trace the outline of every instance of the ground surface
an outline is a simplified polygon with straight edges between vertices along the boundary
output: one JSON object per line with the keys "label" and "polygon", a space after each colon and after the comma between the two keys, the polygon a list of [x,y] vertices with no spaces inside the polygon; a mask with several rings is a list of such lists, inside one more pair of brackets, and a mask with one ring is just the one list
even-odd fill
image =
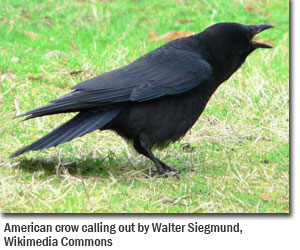
{"label": "ground surface", "polygon": [[[0,210],[7,213],[16,212],[42,212],[133,213],[285,213],[289,211],[289,32],[288,2],[279,0],[273,1],[226,1],[173,1],[169,0],[133,1],[74,1],[0,0],[0,191]],[[262,33],[258,39],[274,46],[273,50],[259,50],[253,53],[239,71],[228,81],[221,86],[210,101],[205,111],[191,131],[181,141],[154,153],[167,163],[179,169],[196,169],[192,172],[183,170],[180,180],[169,178],[146,178],[153,164],[139,155],[118,136],[110,132],[96,132],[49,150],[28,153],[18,158],[8,159],[9,155],[19,148],[32,142],[70,118],[73,114],[45,117],[23,122],[12,120],[12,116],[47,103],[51,100],[69,91],[71,86],[90,77],[126,64],[145,53],[161,45],[162,41],[150,42],[149,33],[154,31],[158,37],[172,31],[186,31],[199,32],[211,24],[223,21],[230,21],[248,24],[269,23],[277,28]]]}

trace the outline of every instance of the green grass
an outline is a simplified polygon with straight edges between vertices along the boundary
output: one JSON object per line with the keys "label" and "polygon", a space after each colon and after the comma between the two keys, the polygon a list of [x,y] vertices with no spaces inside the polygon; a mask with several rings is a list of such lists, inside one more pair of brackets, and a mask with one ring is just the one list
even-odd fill
{"label": "green grass", "polygon": [[[0,0],[0,117],[0,210],[5,213],[30,212],[146,213],[289,213],[289,29],[288,2],[279,0],[274,1],[266,0],[241,1],[235,0],[204,1],[188,0],[115,1],[53,0],[44,1],[32,0]],[[124,65],[145,53],[159,46],[162,42],[150,43],[148,32],[155,31],[159,36],[173,30],[200,32],[212,23],[229,21],[247,24],[269,23],[277,27],[258,35],[274,45],[272,50],[256,50],[247,60],[240,70],[217,90],[204,112],[190,132],[180,141],[155,154],[170,165],[182,170],[181,179],[146,177],[153,167],[151,162],[139,155],[119,137],[111,132],[96,132],[49,150],[27,153],[18,158],[8,159],[9,155],[19,148],[32,142],[70,118],[72,114],[44,117],[24,122],[11,119],[14,115],[45,104],[51,100],[69,91],[71,86],[87,78]],[[194,172],[184,170],[194,168]]]}

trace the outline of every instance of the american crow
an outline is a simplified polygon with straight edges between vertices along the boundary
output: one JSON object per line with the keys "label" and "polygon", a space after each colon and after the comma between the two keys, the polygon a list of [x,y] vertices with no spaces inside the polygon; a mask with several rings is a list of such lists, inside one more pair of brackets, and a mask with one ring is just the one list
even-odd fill
{"label": "american crow", "polygon": [[72,92],[52,101],[51,104],[31,110],[15,117],[27,116],[26,120],[41,116],[71,112],[79,112],[76,116],[37,141],[16,151],[11,157],[16,157],[27,151],[40,150],[61,144],[98,129],[103,130],[109,129],[115,131],[121,136],[132,141],[137,152],[147,157],[153,161],[160,175],[176,170],[155,157],[151,151],[153,146],[164,146],[181,138],[191,128],[203,111],[209,99],[222,82],[226,81],[242,64],[250,53],[259,48],[271,48],[271,46],[251,40],[255,35],[262,31],[274,27],[268,24],[252,25],[244,25],[236,23],[219,23],[209,27],[199,34],[174,40],[140,57],[128,65],[102,74],[75,85]]}

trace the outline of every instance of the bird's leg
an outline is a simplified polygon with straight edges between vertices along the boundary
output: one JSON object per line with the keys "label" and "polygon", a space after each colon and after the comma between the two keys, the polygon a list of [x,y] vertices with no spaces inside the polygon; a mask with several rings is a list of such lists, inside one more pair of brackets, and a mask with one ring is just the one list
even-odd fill
{"label": "bird's leg", "polygon": [[160,175],[164,175],[166,177],[170,177],[168,176],[176,177],[178,180],[179,176],[178,173],[170,174],[165,173],[168,171],[171,171],[176,172],[176,169],[173,168],[164,163],[154,156],[149,145],[148,143],[148,145],[142,140],[135,140],[134,142],[134,146],[137,151],[153,161],[156,167],[158,172]]}
{"label": "bird's leg", "polygon": [[162,166],[160,162],[153,154],[150,148],[150,146],[146,146],[146,144],[143,140],[141,143],[141,140],[135,140],[134,143],[134,147],[137,151],[138,153],[142,154],[153,161],[156,167],[156,168],[160,175],[162,175],[166,173],[166,169]]}
{"label": "bird's leg", "polygon": [[157,159],[164,169],[168,170],[166,171],[178,172],[178,170],[170,166],[158,159]]}

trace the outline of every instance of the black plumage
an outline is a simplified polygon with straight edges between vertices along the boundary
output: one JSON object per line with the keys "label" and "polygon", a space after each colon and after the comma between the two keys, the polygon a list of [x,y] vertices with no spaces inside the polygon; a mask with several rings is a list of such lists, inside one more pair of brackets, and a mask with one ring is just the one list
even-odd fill
{"label": "black plumage", "polygon": [[242,64],[250,53],[259,48],[270,48],[272,46],[252,41],[253,37],[258,33],[273,26],[265,24],[249,26],[235,23],[218,23],[198,34],[174,40],[142,56],[128,65],[105,73],[75,85],[72,92],[52,101],[49,105],[31,110],[18,116],[28,116],[25,120],[47,115],[71,112],[79,112],[74,118],[59,127],[37,141],[15,152],[11,157],[20,155],[27,151],[45,149],[73,139],[98,129],[103,130],[107,129],[114,130],[120,135],[132,141],[136,150],[153,161],[159,173],[164,174],[168,171],[176,170],[164,163],[154,156],[151,149],[155,145],[162,146],[180,139],[191,128],[203,111],[209,99],[222,82],[226,81]]}

